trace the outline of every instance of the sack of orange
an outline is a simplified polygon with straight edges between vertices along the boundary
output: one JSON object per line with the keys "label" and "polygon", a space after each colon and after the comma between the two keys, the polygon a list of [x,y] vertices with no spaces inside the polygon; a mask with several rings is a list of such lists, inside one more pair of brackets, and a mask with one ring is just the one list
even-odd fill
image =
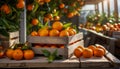
{"label": "sack of orange", "polygon": [[97,57],[102,57],[106,54],[106,50],[103,46],[99,45],[95,46],[96,45],[89,45],[88,47],[78,46],[74,51],[74,55],[78,58],[82,57],[86,58],[90,58],[94,56]]}
{"label": "sack of orange", "polygon": [[69,23],[63,24],[63,23],[59,21],[56,21],[52,23],[52,26],[45,26],[41,28],[37,31],[33,31],[30,33],[32,37],[33,36],[56,36],[60,37],[69,36],[75,35],[77,33],[76,28],[75,30],[72,26],[71,28],[71,23]]}

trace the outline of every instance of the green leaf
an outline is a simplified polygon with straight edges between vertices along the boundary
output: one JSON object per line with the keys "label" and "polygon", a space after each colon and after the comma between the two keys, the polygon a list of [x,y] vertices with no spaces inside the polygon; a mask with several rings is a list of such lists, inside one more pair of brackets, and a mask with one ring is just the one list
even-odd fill
{"label": "green leaf", "polygon": [[44,55],[44,56],[48,57],[52,54],[47,50],[42,50],[42,51]]}
{"label": "green leaf", "polygon": [[55,56],[51,55],[48,57],[48,62],[50,63],[54,61],[55,60]]}
{"label": "green leaf", "polygon": [[71,26],[72,23],[66,23],[63,25],[63,28],[67,29],[66,28]]}
{"label": "green leaf", "polygon": [[58,52],[57,49],[51,54],[51,55],[56,57]]}

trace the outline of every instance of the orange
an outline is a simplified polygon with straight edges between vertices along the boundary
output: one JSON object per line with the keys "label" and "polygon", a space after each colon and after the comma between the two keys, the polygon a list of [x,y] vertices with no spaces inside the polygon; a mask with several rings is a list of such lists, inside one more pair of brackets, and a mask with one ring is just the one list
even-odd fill
{"label": "orange", "polygon": [[60,7],[61,9],[65,7],[65,5],[66,4],[62,3],[59,5],[59,9]]}
{"label": "orange", "polygon": [[18,3],[16,5],[16,7],[20,9],[24,8],[25,4],[26,3],[22,0],[18,1]]}
{"label": "orange", "polygon": [[29,4],[27,7],[28,12],[29,11],[32,11],[34,7],[34,5],[33,4]]}
{"label": "orange", "polygon": [[59,31],[55,29],[51,29],[53,30],[50,30],[49,35],[50,36],[59,36]]}
{"label": "orange", "polygon": [[61,19],[60,18],[59,16],[54,16],[54,20],[56,21]]}
{"label": "orange", "polygon": [[44,17],[43,21],[46,22],[50,21],[49,20],[49,18],[48,17]]}
{"label": "orange", "polygon": [[19,60],[23,59],[23,55],[24,55],[22,50],[21,49],[18,49],[14,50],[13,54],[12,52],[13,59],[18,60]]}
{"label": "orange", "polygon": [[57,46],[55,45],[50,45],[50,48],[57,48]]}
{"label": "orange", "polygon": [[69,28],[71,29],[69,30],[74,32],[74,36],[77,32],[75,29],[71,28]]}
{"label": "orange", "polygon": [[4,13],[9,14],[11,12],[10,7],[6,4],[5,4],[1,6],[1,11],[6,12]]}
{"label": "orange", "polygon": [[24,57],[26,60],[30,60],[34,58],[34,52],[31,50],[24,50]]}
{"label": "orange", "polygon": [[59,35],[60,37],[69,36],[69,32],[66,30],[62,30]]}
{"label": "orange", "polygon": [[33,18],[35,19],[32,19],[31,23],[33,24],[31,25],[37,25],[39,22],[37,18]]}
{"label": "orange", "polygon": [[74,51],[74,55],[78,58],[80,58],[82,56],[83,52],[84,51],[80,48],[76,48]]}
{"label": "orange", "polygon": [[34,45],[35,48],[41,48],[43,46],[39,45]]}
{"label": "orange", "polygon": [[88,48],[91,49],[92,49],[93,53],[96,48],[94,45],[93,45],[89,45]]}
{"label": "orange", "polygon": [[65,46],[64,45],[60,45],[59,48],[65,48]]}
{"label": "orange", "polygon": [[87,48],[85,48],[83,52],[83,57],[86,58],[91,58],[93,55],[93,51],[91,49]]}
{"label": "orange", "polygon": [[53,19],[53,15],[50,13],[46,15],[47,19],[48,17],[50,21],[51,20]]}
{"label": "orange", "polygon": [[63,29],[63,24],[59,21],[55,21],[54,23],[53,21],[52,28],[55,29],[56,29],[60,31]]}
{"label": "orange", "polygon": [[41,36],[48,36],[49,34],[49,30],[45,29],[42,29],[38,31],[38,35]]}
{"label": "orange", "polygon": [[96,48],[100,48],[104,50],[104,54],[106,54],[106,49],[102,46],[101,45],[97,45]]}
{"label": "orange", "polygon": [[14,50],[12,49],[7,49],[6,54],[7,57],[11,59],[14,57],[12,57]]}
{"label": "orange", "polygon": [[31,36],[37,36],[39,34],[35,31],[32,31],[31,34]]}
{"label": "orange", "polygon": [[70,36],[75,35],[74,31],[70,30],[68,30]]}
{"label": "orange", "polygon": [[83,50],[85,49],[83,48],[85,47],[81,46],[76,47],[79,48]]}
{"label": "orange", "polygon": [[3,58],[4,54],[4,51],[2,50],[0,50],[0,58]]}
{"label": "orange", "polygon": [[99,57],[105,56],[104,55],[104,50],[100,48],[96,48],[94,51],[94,56]]}
{"label": "orange", "polygon": [[48,3],[52,0],[44,0],[44,2]]}
{"label": "orange", "polygon": [[49,48],[49,45],[44,45],[43,48]]}
{"label": "orange", "polygon": [[70,11],[67,15],[68,18],[72,18],[74,15],[75,14],[71,12]]}

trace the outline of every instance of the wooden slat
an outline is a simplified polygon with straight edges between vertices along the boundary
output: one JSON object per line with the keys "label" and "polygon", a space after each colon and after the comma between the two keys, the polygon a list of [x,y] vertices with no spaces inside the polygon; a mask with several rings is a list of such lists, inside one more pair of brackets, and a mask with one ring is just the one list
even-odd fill
{"label": "wooden slat", "polygon": [[49,67],[47,68],[52,67],[77,67],[78,69],[79,65],[79,59],[72,57],[74,58],[68,59],[56,60],[51,63],[48,63],[47,58],[43,57],[36,57],[32,60],[19,60],[19,61],[7,59],[7,58],[0,59],[0,68],[28,68],[41,67]]}
{"label": "wooden slat", "polygon": [[105,56],[106,58],[112,62],[115,67],[119,67],[120,65],[120,60],[114,56],[110,53],[107,53]]}
{"label": "wooden slat", "polygon": [[99,57],[85,58],[81,57],[80,59],[81,67],[110,67],[110,61],[109,61],[104,57]]}
{"label": "wooden slat", "polygon": [[52,37],[48,36],[44,37],[36,36],[28,36],[28,42],[33,43],[38,43],[51,44],[69,44],[74,42],[83,38],[83,33],[82,32],[75,35],[66,37]]}

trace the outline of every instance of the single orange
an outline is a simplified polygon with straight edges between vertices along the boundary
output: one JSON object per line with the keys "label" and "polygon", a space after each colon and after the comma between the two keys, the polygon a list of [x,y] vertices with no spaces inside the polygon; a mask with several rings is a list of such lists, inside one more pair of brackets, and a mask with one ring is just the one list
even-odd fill
{"label": "single orange", "polygon": [[49,30],[45,29],[42,29],[38,31],[38,35],[41,36],[48,36],[49,34]]}
{"label": "single orange", "polygon": [[10,7],[6,4],[5,4],[1,6],[1,11],[6,12],[4,13],[9,14],[11,12]]}
{"label": "single orange", "polygon": [[48,3],[52,0],[44,0],[44,2]]}
{"label": "single orange", "polygon": [[55,45],[50,45],[50,48],[57,48],[57,46]]}
{"label": "single orange", "polygon": [[52,28],[55,29],[56,29],[60,31],[63,29],[63,24],[59,21],[55,21],[54,23],[53,21]]}
{"label": "single orange", "polygon": [[65,7],[65,5],[66,4],[62,3],[59,5],[59,9],[60,7],[61,9]]}
{"label": "single orange", "polygon": [[59,31],[55,29],[51,29],[53,30],[50,30],[49,35],[50,36],[59,36]]}
{"label": "single orange", "polygon": [[24,50],[24,57],[26,60],[30,60],[33,59],[35,54],[34,54],[33,50]]}
{"label": "single orange", "polygon": [[67,15],[68,18],[72,18],[74,16],[73,12],[69,12]]}
{"label": "single orange", "polygon": [[94,51],[96,48],[97,47],[93,45],[89,45],[88,48],[91,49],[92,49],[93,53]]}
{"label": "single orange", "polygon": [[0,58],[3,58],[4,54],[4,51],[2,50],[0,50]]}
{"label": "single orange", "polygon": [[93,51],[91,49],[87,48],[85,48],[83,52],[83,57],[86,58],[91,58],[93,55]]}
{"label": "single orange", "polygon": [[23,55],[24,55],[22,50],[21,49],[18,49],[14,50],[13,54],[12,52],[13,59],[18,60],[19,60],[23,59]]}
{"label": "single orange", "polygon": [[76,48],[74,51],[74,55],[78,58],[80,58],[82,56],[83,52],[84,51],[80,48]]}
{"label": "single orange", "polygon": [[100,48],[96,48],[94,51],[94,56],[99,57],[105,56],[104,55],[104,50]]}
{"label": "single orange", "polygon": [[39,34],[35,31],[32,31],[31,34],[31,36],[37,36]]}
{"label": "single orange", "polygon": [[48,18],[50,19],[48,20],[53,20],[53,15],[50,13],[49,12],[46,16]]}
{"label": "single orange", "polygon": [[46,22],[50,21],[49,20],[49,18],[48,17],[44,17],[43,21]]}
{"label": "single orange", "polygon": [[28,11],[32,11],[34,7],[34,5],[33,4],[29,4],[28,6],[27,4],[27,9]]}
{"label": "single orange", "polygon": [[31,24],[33,25],[37,25],[39,22],[37,18],[33,18],[35,19],[32,19]]}
{"label": "single orange", "polygon": [[25,4],[26,3],[22,0],[20,1],[18,1],[17,5],[16,3],[16,7],[20,9],[24,8]]}
{"label": "single orange", "polygon": [[69,36],[69,32],[66,30],[62,30],[59,35],[60,37]]}
{"label": "single orange", "polygon": [[83,48],[85,47],[81,46],[76,47],[79,48],[83,50],[85,49]]}
{"label": "single orange", "polygon": [[60,17],[58,16],[54,16],[54,21],[60,20]]}
{"label": "single orange", "polygon": [[7,57],[11,59],[14,57],[12,56],[14,51],[13,49],[12,49],[7,49],[6,54]]}
{"label": "single orange", "polygon": [[96,48],[100,48],[104,50],[104,54],[106,54],[106,50],[105,47],[101,46],[102,45],[97,45]]}

